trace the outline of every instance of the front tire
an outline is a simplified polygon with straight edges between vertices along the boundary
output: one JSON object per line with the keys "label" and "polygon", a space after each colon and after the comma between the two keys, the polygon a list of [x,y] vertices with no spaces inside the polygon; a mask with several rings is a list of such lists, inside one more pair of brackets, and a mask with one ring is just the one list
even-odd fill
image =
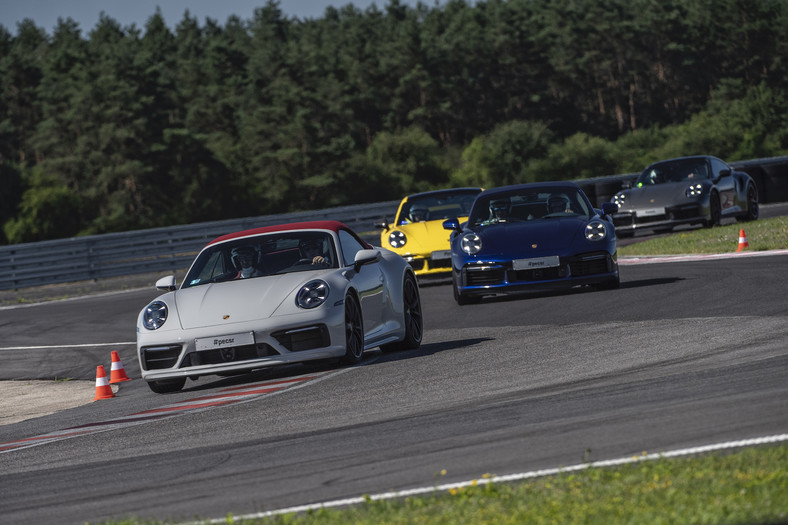
{"label": "front tire", "polygon": [[364,337],[362,313],[357,297],[352,294],[348,294],[345,299],[345,324],[346,350],[342,359],[342,363],[351,365],[359,363],[362,359],[364,348]]}
{"label": "front tire", "polygon": [[186,377],[173,379],[154,381],[148,381],[147,383],[149,387],[154,393],[161,394],[171,393],[180,391],[186,383]]}
{"label": "front tire", "polygon": [[721,206],[718,193],[716,191],[711,193],[710,198],[709,205],[710,211],[709,218],[706,222],[706,227],[711,227],[720,226],[721,222]]}
{"label": "front tire", "polygon": [[423,318],[419,290],[415,279],[411,274],[407,274],[403,283],[403,306],[404,314],[405,336],[403,340],[398,342],[384,345],[380,347],[382,351],[386,352],[419,348],[422,340],[423,332]]}
{"label": "front tire", "polygon": [[597,290],[612,290],[620,288],[620,276],[617,275],[615,278],[612,278],[604,282],[597,284],[596,287]]}
{"label": "front tire", "polygon": [[455,300],[459,306],[463,306],[471,304],[479,303],[479,298],[462,294],[459,291],[456,282],[453,277],[452,281],[453,295]]}

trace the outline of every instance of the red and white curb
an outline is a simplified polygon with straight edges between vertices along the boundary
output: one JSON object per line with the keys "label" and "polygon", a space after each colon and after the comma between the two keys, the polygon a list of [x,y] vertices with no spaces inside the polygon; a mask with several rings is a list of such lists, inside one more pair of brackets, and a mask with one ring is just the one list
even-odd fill
{"label": "red and white curb", "polygon": [[177,402],[157,408],[131,414],[115,419],[72,427],[41,435],[8,442],[0,443],[0,454],[84,435],[112,430],[177,416],[207,410],[214,407],[250,401],[282,391],[296,388],[329,375],[327,372],[323,372],[285,379],[227,388],[211,394]]}

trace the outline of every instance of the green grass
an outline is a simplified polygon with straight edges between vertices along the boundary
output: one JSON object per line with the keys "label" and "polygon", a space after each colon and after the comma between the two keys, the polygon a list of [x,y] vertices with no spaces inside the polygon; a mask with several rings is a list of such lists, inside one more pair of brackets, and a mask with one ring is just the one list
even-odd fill
{"label": "green grass", "polygon": [[[686,457],[636,462],[616,467],[596,467],[513,483],[477,483],[469,487],[442,492],[427,496],[373,501],[367,497],[365,503],[342,509],[322,509],[302,513],[233,521],[229,514],[226,523],[250,525],[406,525],[414,524],[447,525],[592,524],[723,524],[788,523],[788,444],[747,448]],[[111,523],[129,525],[175,523],[126,520]]]}
{"label": "green grass", "polygon": [[737,251],[739,239],[739,231],[744,229],[749,246],[746,251],[759,251],[788,248],[788,217],[778,217],[756,221],[732,224],[711,228],[704,228],[675,232],[670,235],[639,242],[626,246],[619,246],[618,251],[619,256],[694,254],[726,253]]}

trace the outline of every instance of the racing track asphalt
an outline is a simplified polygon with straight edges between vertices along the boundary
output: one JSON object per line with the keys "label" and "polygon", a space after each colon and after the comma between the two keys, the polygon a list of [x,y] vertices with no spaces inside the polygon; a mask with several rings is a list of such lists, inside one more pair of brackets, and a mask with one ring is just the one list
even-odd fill
{"label": "racing track asphalt", "polygon": [[[121,384],[118,397],[0,428],[0,443],[87,424],[95,424],[220,391],[314,372],[321,374],[321,380],[250,401],[0,454],[0,523],[37,522],[79,523],[129,515],[163,518],[217,517],[379,492],[523,471],[787,432],[788,306],[784,299],[788,269],[788,255],[705,261],[622,266],[622,289],[610,291],[533,295],[484,301],[481,305],[457,307],[446,284],[422,286],[427,331],[421,350],[387,355],[371,351],[362,366],[342,370],[295,367],[226,379],[202,378],[177,395],[155,396],[138,380]],[[11,360],[23,367],[91,377],[97,361],[107,361],[107,347],[70,347],[64,345],[134,341],[133,317],[156,291],[142,290],[3,311],[2,346],[51,345],[55,348],[1,354],[4,365]],[[118,349],[130,375],[139,378],[131,346]]]}

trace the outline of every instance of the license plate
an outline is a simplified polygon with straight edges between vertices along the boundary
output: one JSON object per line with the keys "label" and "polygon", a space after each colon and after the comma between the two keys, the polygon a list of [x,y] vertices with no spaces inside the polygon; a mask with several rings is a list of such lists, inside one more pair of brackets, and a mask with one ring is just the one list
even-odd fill
{"label": "license plate", "polygon": [[559,256],[548,256],[546,257],[522,259],[516,259],[512,261],[513,270],[524,270],[559,266]]}
{"label": "license plate", "polygon": [[248,345],[254,344],[254,336],[252,332],[247,332],[245,333],[233,334],[213,337],[196,339],[196,350],[200,351]]}
{"label": "license plate", "polygon": [[644,216],[651,216],[664,215],[665,213],[665,209],[663,208],[649,208],[651,209],[646,209],[638,211],[638,214]]}
{"label": "license plate", "polygon": [[438,250],[440,251],[436,251],[432,252],[431,257],[432,260],[440,260],[451,259],[451,250]]}

